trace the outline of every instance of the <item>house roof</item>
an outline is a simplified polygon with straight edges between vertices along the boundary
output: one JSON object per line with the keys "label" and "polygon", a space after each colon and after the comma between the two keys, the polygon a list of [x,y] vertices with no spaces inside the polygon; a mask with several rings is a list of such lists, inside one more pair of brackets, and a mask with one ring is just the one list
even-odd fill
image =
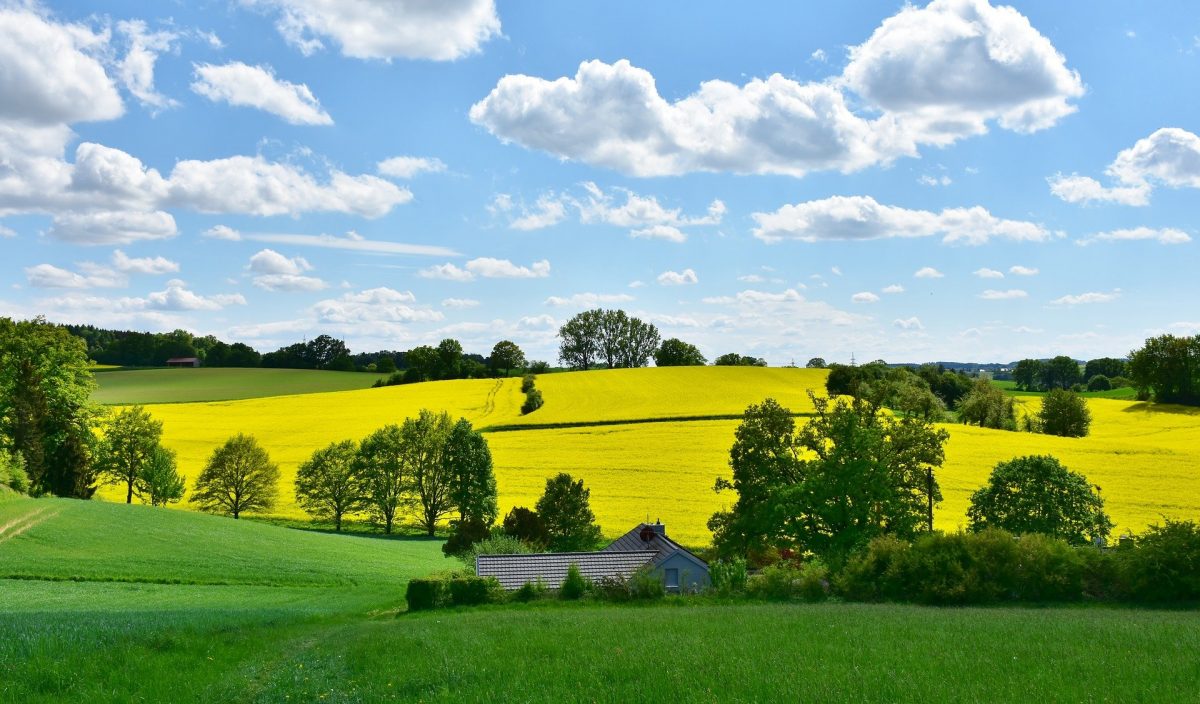
{"label": "house roof", "polygon": [[167,364],[173,363],[194,362],[199,361],[197,357],[175,357],[167,360]]}
{"label": "house roof", "polygon": [[576,564],[583,577],[595,581],[608,577],[628,579],[640,568],[650,563],[657,557],[658,553],[652,550],[622,551],[607,550],[600,552],[576,553],[551,553],[508,555],[479,555],[476,559],[476,574],[483,577],[495,577],[506,590],[518,589],[528,582],[535,582],[540,578],[548,588],[556,589],[562,586],[570,564]]}
{"label": "house roof", "polygon": [[653,550],[656,556],[652,562],[656,565],[676,552],[683,552],[699,564],[706,566],[704,562],[687,550],[666,536],[664,526],[660,523],[653,524],[641,523],[605,548],[604,552],[615,551]]}

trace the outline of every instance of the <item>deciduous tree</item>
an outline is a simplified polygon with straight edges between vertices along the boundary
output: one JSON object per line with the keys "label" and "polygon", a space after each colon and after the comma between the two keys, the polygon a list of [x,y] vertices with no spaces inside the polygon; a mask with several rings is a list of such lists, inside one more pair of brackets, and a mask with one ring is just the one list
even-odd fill
{"label": "deciduous tree", "polygon": [[409,502],[417,511],[419,524],[429,536],[433,536],[439,521],[451,513],[454,507],[452,496],[454,478],[443,458],[446,443],[452,428],[452,421],[447,413],[436,414],[423,408],[417,418],[407,418],[401,426],[402,458],[411,473],[412,494]]}
{"label": "deciduous tree", "polygon": [[406,462],[404,440],[399,425],[391,424],[372,432],[360,443],[354,465],[354,472],[361,482],[365,505],[373,520],[382,525],[386,534],[392,533],[398,513],[405,499],[412,477]]}
{"label": "deciduous tree", "polygon": [[314,452],[312,456],[298,467],[295,482],[296,501],[305,511],[319,518],[332,520],[336,531],[341,531],[344,517],[359,510],[363,502],[363,487],[355,468],[355,463],[358,456],[358,444],[352,440],[336,442]]}
{"label": "deciduous tree", "polygon": [[1042,405],[1038,415],[1042,432],[1052,435],[1067,437],[1085,437],[1089,432],[1091,417],[1086,400],[1077,393],[1056,389],[1042,397]]}
{"label": "deciduous tree", "polygon": [[509,376],[511,369],[524,367],[526,362],[524,352],[513,342],[506,339],[496,343],[491,353],[490,362],[494,370],[503,369],[505,377]]}
{"label": "deciduous tree", "polygon": [[196,481],[191,500],[203,511],[224,513],[238,519],[242,513],[250,511],[266,511],[273,508],[276,502],[279,470],[253,436],[240,433],[228,439],[221,447],[215,450]]}
{"label": "deciduous tree", "polygon": [[185,492],[185,483],[183,477],[178,473],[175,452],[161,446],[156,446],[149,460],[142,468],[134,489],[141,500],[154,506],[163,506],[181,500]]}
{"label": "deciduous tree", "polygon": [[126,502],[132,503],[136,485],[144,470],[152,460],[160,444],[162,432],[162,422],[156,420],[139,404],[120,411],[105,424],[104,439],[99,445],[96,462],[101,475],[107,482],[114,484],[125,484],[127,491]]}
{"label": "deciduous tree", "polygon": [[972,495],[968,516],[970,528],[977,531],[987,528],[999,528],[1015,534],[1038,533],[1061,538],[1075,544],[1083,544],[1109,536],[1113,524],[1103,510],[1104,504],[1098,489],[1089,484],[1084,475],[1068,470],[1053,456],[1026,456],[998,463],[992,472],[986,485]]}
{"label": "deciduous tree", "polygon": [[682,366],[703,366],[707,364],[707,360],[696,346],[676,338],[665,339],[654,354],[655,364],[659,367]]}
{"label": "deciduous tree", "polygon": [[602,535],[589,504],[590,490],[585,488],[582,480],[574,480],[569,474],[561,473],[547,480],[544,492],[536,504],[536,511],[545,528],[548,548],[555,552],[570,552],[593,550]]}

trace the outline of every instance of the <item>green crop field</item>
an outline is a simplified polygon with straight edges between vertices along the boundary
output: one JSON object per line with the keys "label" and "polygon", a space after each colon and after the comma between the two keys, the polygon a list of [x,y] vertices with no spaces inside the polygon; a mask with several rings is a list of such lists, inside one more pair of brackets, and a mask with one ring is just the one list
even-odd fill
{"label": "green crop field", "polygon": [[99,403],[111,405],[215,401],[351,390],[368,388],[384,375],[365,373],[283,369],[216,368],[183,368],[179,369],[158,369],[110,370],[96,375],[98,388],[92,397]]}
{"label": "green crop field", "polygon": [[[1098,398],[1124,400],[1135,400],[1137,396],[1137,390],[1131,387],[1124,387],[1105,391],[1084,391],[1079,394],[1086,398]],[[993,385],[997,386],[1010,395],[1019,396],[1044,396],[1047,392],[1018,390],[1015,382],[1008,380],[992,381]]]}

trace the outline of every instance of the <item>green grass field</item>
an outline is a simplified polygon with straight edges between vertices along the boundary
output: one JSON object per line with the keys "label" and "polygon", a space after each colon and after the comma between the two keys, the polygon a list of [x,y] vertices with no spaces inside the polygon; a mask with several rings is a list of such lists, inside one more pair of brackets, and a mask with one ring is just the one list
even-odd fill
{"label": "green grass field", "polygon": [[99,387],[92,396],[97,402],[108,405],[194,402],[230,400],[360,389],[368,388],[384,375],[370,373],[283,369],[196,368],[192,369],[115,369],[95,375]]}
{"label": "green grass field", "polygon": [[[1080,395],[1086,398],[1098,398],[1124,400],[1135,400],[1137,396],[1137,390],[1131,387],[1124,387],[1107,391],[1099,391],[1095,392],[1087,391],[1081,392]],[[992,381],[992,384],[1002,389],[1010,395],[1019,396],[1044,396],[1048,392],[1018,390],[1014,381],[1006,380],[1002,381]]]}

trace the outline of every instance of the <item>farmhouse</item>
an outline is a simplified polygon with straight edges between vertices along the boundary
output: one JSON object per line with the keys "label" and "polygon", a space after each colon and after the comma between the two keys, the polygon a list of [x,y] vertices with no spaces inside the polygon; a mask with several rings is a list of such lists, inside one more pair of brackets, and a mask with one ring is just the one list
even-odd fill
{"label": "farmhouse", "polygon": [[178,367],[182,368],[193,367],[200,367],[201,363],[199,359],[195,357],[177,357],[166,360],[166,367]]}
{"label": "farmhouse", "polygon": [[563,553],[546,553],[522,555],[479,555],[476,559],[476,574],[485,577],[495,577],[505,590],[515,590],[527,583],[541,580],[548,588],[557,589],[562,585],[570,565],[574,563],[585,578],[596,581],[606,578],[628,579],[640,569],[649,569],[662,580],[668,592],[691,591],[708,587],[710,582],[707,564],[666,536],[665,527],[660,521],[653,524],[640,524],[599,552]]}

